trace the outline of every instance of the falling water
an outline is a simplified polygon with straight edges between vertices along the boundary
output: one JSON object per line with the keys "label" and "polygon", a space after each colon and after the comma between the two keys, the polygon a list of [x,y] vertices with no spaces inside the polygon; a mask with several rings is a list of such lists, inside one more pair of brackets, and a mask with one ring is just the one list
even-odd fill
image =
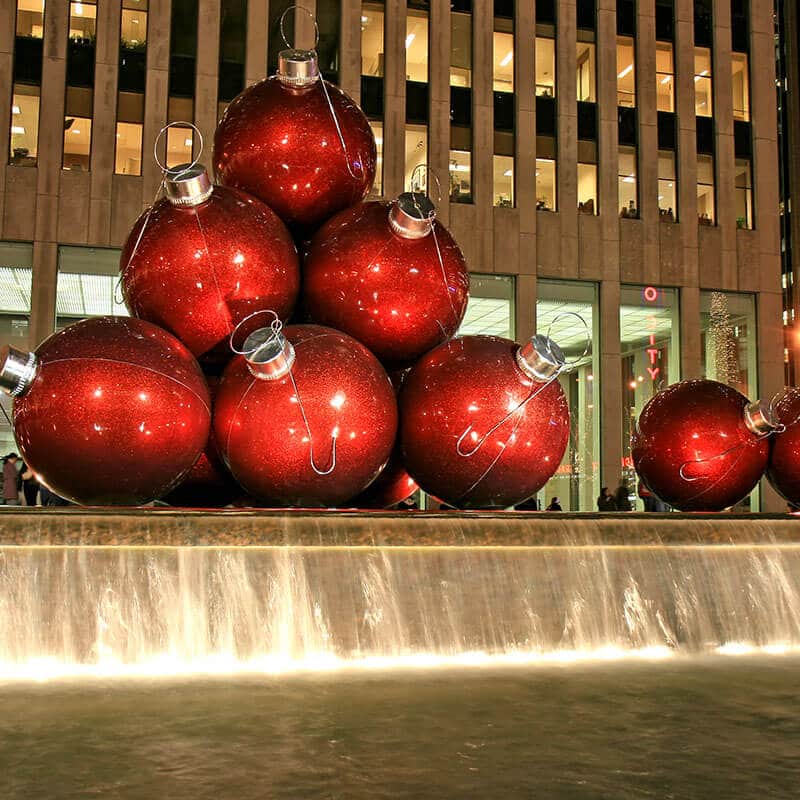
{"label": "falling water", "polygon": [[348,665],[582,657],[610,654],[664,654],[800,648],[800,545],[778,540],[734,544],[612,544],[573,537],[561,546],[346,546],[280,545],[248,547],[0,546],[0,678],[100,670],[131,672],[261,671]]}

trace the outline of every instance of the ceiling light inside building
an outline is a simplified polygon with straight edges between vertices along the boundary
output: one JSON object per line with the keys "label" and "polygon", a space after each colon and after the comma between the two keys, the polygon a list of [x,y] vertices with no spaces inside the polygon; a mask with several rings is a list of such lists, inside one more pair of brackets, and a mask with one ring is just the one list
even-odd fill
{"label": "ceiling light inside building", "polygon": [[504,177],[512,177],[513,175],[512,171],[510,168],[503,173]]}
{"label": "ceiling light inside building", "polygon": [[12,126],[11,131],[12,135],[24,135],[25,133],[25,128],[21,126]]}
{"label": "ceiling light inside building", "polygon": [[192,139],[190,138],[186,138],[184,141],[184,146],[187,147],[191,147],[192,145]]}
{"label": "ceiling light inside building", "polygon": [[631,63],[621,71],[618,75],[618,79],[622,79],[632,72],[633,68],[633,64]]}
{"label": "ceiling light inside building", "polygon": [[406,49],[408,49],[414,40],[415,39],[415,35],[416,34],[412,33],[406,37],[405,44]]}
{"label": "ceiling light inside building", "polygon": [[513,58],[513,51],[509,51],[508,53],[500,63],[500,66],[503,67],[507,66],[512,60]]}
{"label": "ceiling light inside building", "polygon": [[12,114],[17,115],[21,113],[20,108],[18,105],[13,105],[12,108]]}

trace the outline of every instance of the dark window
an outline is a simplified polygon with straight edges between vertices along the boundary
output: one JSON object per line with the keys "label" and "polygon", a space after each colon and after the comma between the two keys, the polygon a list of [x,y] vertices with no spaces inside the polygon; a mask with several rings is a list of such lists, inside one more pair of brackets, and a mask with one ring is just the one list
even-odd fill
{"label": "dark window", "polygon": [[637,144],[637,108],[618,107],[618,131],[619,145],[635,147]]}
{"label": "dark window", "polygon": [[427,124],[428,120],[428,84],[426,83],[411,81],[406,81],[406,122],[414,124]]}
{"label": "dark window", "polygon": [[536,5],[536,24],[555,25],[556,23],[556,4],[555,0],[537,0]]}
{"label": "dark window", "polygon": [[749,53],[749,0],[731,0],[731,18],[732,40],[732,49],[735,51]]}
{"label": "dark window", "polygon": [[450,86],[450,101],[451,105],[450,116],[451,124],[456,126],[471,127],[471,117],[472,95],[471,88]]}
{"label": "dark window", "polygon": [[451,5],[451,11],[455,12],[464,13],[472,13],[472,0],[451,0],[450,7]]}
{"label": "dark window", "polygon": [[120,45],[119,60],[119,90],[127,92],[144,93],[146,80],[146,42],[135,44],[122,41]]}
{"label": "dark window", "polygon": [[578,101],[578,138],[582,140],[597,141],[597,107],[595,103]]}
{"label": "dark window", "polygon": [[16,36],[15,41],[14,68],[14,82],[36,85],[41,85],[42,67],[42,39],[38,37],[26,36]]}
{"label": "dark window", "polygon": [[[268,5],[269,15],[268,57],[268,72],[271,76],[277,71],[278,53],[286,48],[286,44],[281,36],[280,25],[281,15],[291,6],[295,5],[295,0],[271,0]],[[294,44],[294,11],[290,11],[286,16],[284,22],[284,31],[286,38],[290,45]]]}
{"label": "dark window", "polygon": [[556,137],[556,103],[555,98],[540,96],[536,96],[536,128],[538,136]]}
{"label": "dark window", "polygon": [[695,46],[712,48],[713,31],[712,33],[712,4],[711,0],[694,0],[694,34]]}
{"label": "dark window", "polygon": [[656,0],[656,39],[662,41],[674,41],[674,4],[672,0]]}
{"label": "dark window", "polygon": [[221,7],[220,54],[219,75],[219,84],[218,88],[219,100],[228,102],[241,92],[244,87],[244,60],[246,45],[246,25],[247,9],[246,0],[222,0]]}
{"label": "dark window", "polygon": [[658,150],[669,150],[674,151],[676,148],[676,114],[669,112],[659,111],[657,119],[658,137]]}
{"label": "dark window", "polygon": [[319,31],[319,42],[317,48],[320,69],[324,77],[334,83],[338,82],[338,75],[340,4],[339,0],[317,0],[316,7],[316,14]]}
{"label": "dark window", "polygon": [[513,19],[514,17],[514,0],[494,0],[494,16],[497,17]]}
{"label": "dark window", "polygon": [[617,34],[623,36],[636,36],[636,0],[618,0],[617,5]]}
{"label": "dark window", "polygon": [[577,5],[577,27],[581,29],[592,30],[596,30],[596,5],[595,0],[578,0]]}
{"label": "dark window", "polygon": [[714,155],[714,129],[713,118],[709,117],[696,117],[696,133],[697,151],[699,154]]}
{"label": "dark window", "polygon": [[361,105],[364,112],[368,118],[382,119],[384,114],[383,97],[383,78],[370,76],[361,76]]}
{"label": "dark window", "polygon": [[734,120],[734,132],[735,158],[748,159],[752,158],[752,138],[751,123],[746,121]]}
{"label": "dark window", "polygon": [[195,0],[172,0],[170,39],[170,61],[169,96],[192,98],[194,93],[197,46],[198,4]]}
{"label": "dark window", "polygon": [[507,92],[494,92],[494,129],[501,131],[514,131],[514,94]]}

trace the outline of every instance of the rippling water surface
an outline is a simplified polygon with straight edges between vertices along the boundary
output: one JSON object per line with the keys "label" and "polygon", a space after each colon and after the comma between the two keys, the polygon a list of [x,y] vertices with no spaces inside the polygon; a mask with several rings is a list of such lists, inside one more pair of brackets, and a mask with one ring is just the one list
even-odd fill
{"label": "rippling water surface", "polygon": [[0,796],[5,800],[52,800],[99,797],[109,800],[253,800],[264,798],[610,798],[726,798],[797,798],[800,791],[800,660],[793,657],[704,657],[655,662],[485,669],[427,670],[225,680],[72,682],[0,684]]}

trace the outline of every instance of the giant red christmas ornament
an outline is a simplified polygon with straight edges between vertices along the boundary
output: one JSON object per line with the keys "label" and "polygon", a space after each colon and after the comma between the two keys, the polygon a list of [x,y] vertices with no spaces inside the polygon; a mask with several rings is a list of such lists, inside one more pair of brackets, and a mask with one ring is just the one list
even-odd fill
{"label": "giant red christmas ornament", "polygon": [[341,212],[323,226],[312,241],[303,269],[303,301],[305,310],[313,321],[343,330],[363,343],[386,365],[411,364],[424,354],[456,333],[466,310],[469,286],[467,267],[460,249],[445,227],[434,221],[435,207],[423,193],[405,193],[392,203],[367,202]]}
{"label": "giant red christmas ornament", "polygon": [[737,503],[752,491],[766,468],[769,449],[768,435],[775,429],[775,420],[769,408],[761,403],[749,403],[747,398],[733,388],[715,381],[702,379],[673,384],[650,399],[641,412],[632,437],[632,457],[635,470],[649,490],[670,505],[684,511],[720,511]]}
{"label": "giant red christmas ornament", "polygon": [[402,450],[405,466],[423,490],[451,505],[464,508],[506,507],[517,504],[538,491],[554,473],[562,460],[569,434],[569,409],[557,377],[564,365],[563,353],[550,339],[537,335],[522,347],[504,338],[485,336],[466,336],[451,340],[425,355],[407,375],[400,396]]}
{"label": "giant red christmas ornament", "polygon": [[375,140],[366,118],[356,103],[341,90],[320,78],[316,53],[312,51],[288,50],[280,53],[278,74],[249,87],[229,104],[216,130],[214,146],[214,162],[217,177],[223,184],[239,188],[264,200],[298,235],[312,231],[337,212],[362,200],[373,185],[377,160]]}
{"label": "giant red christmas ornament", "polygon": [[206,382],[195,359],[175,337],[152,324],[133,318],[98,317],[79,322],[49,337],[34,353],[26,354],[7,347],[0,356],[0,386],[15,398],[13,412],[14,433],[25,462],[54,492],[77,503],[135,505],[146,503],[166,494],[194,464],[206,442],[210,426],[210,401]]}
{"label": "giant red christmas ornament", "polygon": [[284,320],[292,312],[299,287],[299,270],[296,249],[287,228],[264,203],[235,189],[212,186],[204,167],[177,168],[167,175],[166,195],[138,219],[122,251],[122,290],[130,313],[170,330],[203,362],[227,361],[230,356],[228,339],[236,325],[252,312],[270,307]]}
{"label": "giant red christmas ornament", "polygon": [[391,382],[376,358],[357,341],[338,331],[316,325],[297,325],[280,330],[275,326],[254,331],[245,341],[241,355],[233,360],[225,371],[215,401],[214,430],[223,458],[237,481],[252,496],[270,505],[319,506],[339,505],[362,491],[377,475],[389,458],[397,428],[397,407]]}
{"label": "giant red christmas ornament", "polygon": [[410,476],[403,463],[400,448],[395,448],[392,452],[388,462],[380,474],[366,490],[351,500],[350,504],[356,508],[365,508],[384,509],[398,504],[410,497],[418,488],[415,480]]}
{"label": "giant red christmas ornament", "polygon": [[772,437],[767,475],[769,482],[788,502],[795,506],[800,505],[800,389],[792,388],[783,393],[774,406],[775,413],[779,423],[781,432]]}

